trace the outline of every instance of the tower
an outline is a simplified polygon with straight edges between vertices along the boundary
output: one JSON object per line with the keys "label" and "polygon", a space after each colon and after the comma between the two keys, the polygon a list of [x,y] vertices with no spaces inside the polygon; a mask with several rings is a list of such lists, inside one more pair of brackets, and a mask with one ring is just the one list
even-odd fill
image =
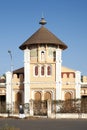
{"label": "tower", "polygon": [[62,50],[66,49],[67,47],[68,46],[64,43],[52,33],[46,28],[43,26],[47,23],[45,19],[43,18],[42,17],[39,23],[42,26],[31,36],[22,44],[19,48],[24,51],[24,103],[29,103],[30,98],[31,99],[36,100],[45,100],[52,99],[61,100],[61,72],[62,54]]}

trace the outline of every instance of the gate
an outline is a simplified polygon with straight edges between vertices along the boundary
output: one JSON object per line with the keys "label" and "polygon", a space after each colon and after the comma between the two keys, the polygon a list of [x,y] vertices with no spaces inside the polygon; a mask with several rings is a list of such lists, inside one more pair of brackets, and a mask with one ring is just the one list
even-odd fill
{"label": "gate", "polygon": [[41,100],[39,101],[36,100],[32,103],[35,103],[33,105],[34,115],[41,115],[43,116],[47,115],[47,101],[46,100],[42,101]]}

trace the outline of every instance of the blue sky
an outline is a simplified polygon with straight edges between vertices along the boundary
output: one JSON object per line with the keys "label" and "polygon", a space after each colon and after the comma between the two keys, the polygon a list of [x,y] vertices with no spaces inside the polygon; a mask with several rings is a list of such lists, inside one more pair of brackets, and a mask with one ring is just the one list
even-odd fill
{"label": "blue sky", "polygon": [[43,14],[47,22],[46,27],[60,39],[67,44],[68,48],[63,53],[62,62],[63,60],[62,65],[68,67],[72,69],[81,71],[82,75],[87,75],[87,0],[0,0],[0,75],[1,75],[10,70],[10,65],[11,63],[10,56],[7,51],[11,49],[14,68],[14,70],[23,67],[23,51],[19,49],[19,46],[28,38],[35,32],[39,29],[40,25],[38,24]]}

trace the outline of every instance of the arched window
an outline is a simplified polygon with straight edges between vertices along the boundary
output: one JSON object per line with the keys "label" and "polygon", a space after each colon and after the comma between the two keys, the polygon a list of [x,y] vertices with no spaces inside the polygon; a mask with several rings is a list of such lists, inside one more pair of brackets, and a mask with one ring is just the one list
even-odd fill
{"label": "arched window", "polygon": [[41,66],[41,75],[44,76],[44,66]]}
{"label": "arched window", "polygon": [[47,75],[50,76],[52,72],[52,69],[50,65],[48,66],[47,67]]}
{"label": "arched window", "polygon": [[38,74],[38,66],[35,66],[35,76],[39,75]]}

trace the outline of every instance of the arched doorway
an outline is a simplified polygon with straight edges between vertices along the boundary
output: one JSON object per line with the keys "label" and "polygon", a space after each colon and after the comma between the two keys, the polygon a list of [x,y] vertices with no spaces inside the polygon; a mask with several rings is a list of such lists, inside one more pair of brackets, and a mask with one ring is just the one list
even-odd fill
{"label": "arched doorway", "polygon": [[37,101],[40,101],[41,99],[41,93],[40,92],[36,92],[35,95],[34,99]]}
{"label": "arched doorway", "polygon": [[22,105],[22,94],[19,92],[18,91],[15,95],[15,100],[14,107],[14,111],[17,112],[19,111],[19,107],[21,103]]}
{"label": "arched doorway", "polygon": [[39,92],[35,92],[34,97],[34,115],[39,115],[41,107],[41,93]]}
{"label": "arched doorway", "polygon": [[20,104],[22,103],[22,96],[20,92],[19,91],[16,95],[17,103]]}
{"label": "arched doorway", "polygon": [[50,92],[46,92],[44,95],[44,100],[52,99],[51,98],[51,93]]}
{"label": "arched doorway", "polygon": [[65,97],[64,110],[66,112],[71,112],[72,110],[72,106],[73,104],[71,98],[72,100],[72,93],[68,92],[65,93]]}
{"label": "arched doorway", "polygon": [[[34,97],[35,101],[34,99],[34,108],[33,106],[34,110],[34,115],[47,115],[47,102],[43,100],[41,100],[42,98],[42,93],[38,91],[39,92],[35,92]],[[46,96],[46,99],[50,98],[49,94],[46,94],[45,98]]]}
{"label": "arched doorway", "polygon": [[65,95],[65,100],[69,100],[72,99],[72,96],[70,92],[66,92]]}
{"label": "arched doorway", "polygon": [[45,92],[44,95],[44,103],[43,107],[46,112],[47,112],[48,108],[48,100],[51,100],[52,98],[51,93],[49,92]]}

